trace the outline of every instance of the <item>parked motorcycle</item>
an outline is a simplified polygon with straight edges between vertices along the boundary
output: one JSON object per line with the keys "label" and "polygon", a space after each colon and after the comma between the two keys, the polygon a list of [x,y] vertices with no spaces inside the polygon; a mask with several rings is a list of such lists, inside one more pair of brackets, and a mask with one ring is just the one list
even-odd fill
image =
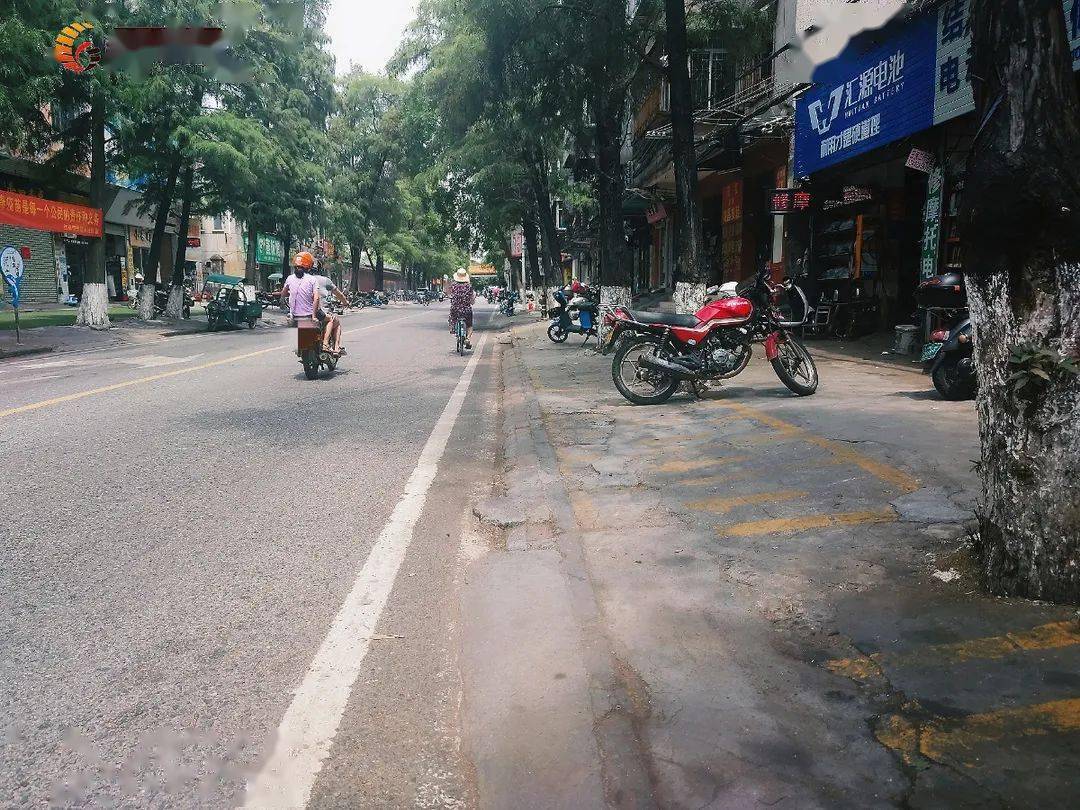
{"label": "parked motorcycle", "polygon": [[552,295],[559,304],[549,312],[552,322],[548,330],[548,336],[551,341],[557,343],[564,343],[571,334],[584,334],[586,343],[590,337],[598,337],[597,325],[599,306],[592,291],[588,287],[578,286],[579,294],[570,299],[565,289],[558,290]]}
{"label": "parked motorcycle", "polygon": [[956,401],[973,399],[977,393],[978,383],[973,355],[973,327],[968,313],[966,291],[963,275],[959,273],[946,273],[921,282],[917,292],[917,302],[920,308],[936,313],[948,324],[946,328],[933,332],[924,347],[922,359],[935,387],[946,400]]}
{"label": "parked motorcycle", "polygon": [[693,315],[635,311],[618,306],[612,313],[608,345],[619,344],[612,361],[613,381],[622,395],[635,405],[656,405],[667,401],[683,383],[690,382],[698,395],[706,383],[735,377],[746,369],[752,356],[752,343],[761,342],[777,376],[789,390],[802,397],[816,393],[819,381],[816,365],[808,350],[789,332],[804,323],[784,320],[780,310],[781,299],[793,292],[806,301],[803,292],[789,280],[778,286],[770,282],[767,265],[754,280],[739,286],[737,297],[720,297],[720,288],[712,288],[705,306]]}
{"label": "parked motorcycle", "polygon": [[[156,318],[164,316],[166,312],[171,290],[171,288],[166,286],[159,286],[155,288],[154,305],[154,317]],[[194,303],[194,299],[190,290],[185,287],[183,292],[184,296],[184,301],[182,309],[182,317],[189,320],[191,313],[191,308]]]}
{"label": "parked motorcycle", "polygon": [[331,372],[335,371],[341,356],[325,350],[323,346],[323,329],[321,324],[313,318],[298,318],[291,323],[297,330],[298,341],[296,353],[302,363],[305,375],[308,380],[315,380],[318,376],[321,369]]}
{"label": "parked motorcycle", "polygon": [[508,317],[512,317],[515,313],[515,304],[517,300],[517,294],[512,291],[505,291],[501,297],[500,302],[500,311]]}

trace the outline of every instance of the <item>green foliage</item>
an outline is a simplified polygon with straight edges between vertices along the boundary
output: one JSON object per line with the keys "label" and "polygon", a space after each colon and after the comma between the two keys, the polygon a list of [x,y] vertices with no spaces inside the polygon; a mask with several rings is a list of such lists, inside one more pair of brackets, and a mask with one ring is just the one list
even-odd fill
{"label": "green foliage", "polygon": [[1080,377],[1080,368],[1075,359],[1063,356],[1054,348],[1028,343],[1023,343],[1013,348],[1008,362],[1011,372],[1007,382],[1010,391],[1018,400],[1030,406],[1037,404],[1049,386],[1053,383],[1062,381],[1070,377]]}

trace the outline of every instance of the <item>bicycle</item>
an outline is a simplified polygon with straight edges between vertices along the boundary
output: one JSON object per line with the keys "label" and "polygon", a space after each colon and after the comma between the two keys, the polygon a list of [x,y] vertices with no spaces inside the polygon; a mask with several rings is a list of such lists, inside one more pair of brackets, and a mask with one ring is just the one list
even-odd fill
{"label": "bicycle", "polygon": [[464,318],[458,318],[455,329],[457,338],[457,351],[460,356],[464,356],[467,330],[466,322]]}

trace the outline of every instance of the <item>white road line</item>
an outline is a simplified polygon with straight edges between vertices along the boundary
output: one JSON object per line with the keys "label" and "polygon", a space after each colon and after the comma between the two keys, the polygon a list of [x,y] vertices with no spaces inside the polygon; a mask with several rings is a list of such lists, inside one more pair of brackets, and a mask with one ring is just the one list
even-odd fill
{"label": "white road line", "polygon": [[388,600],[449,439],[460,412],[486,341],[486,334],[480,338],[475,351],[425,445],[401,497],[334,620],[278,728],[271,754],[257,775],[248,784],[245,807],[259,810],[298,809],[307,806],[313,787],[331,747],[378,622]]}

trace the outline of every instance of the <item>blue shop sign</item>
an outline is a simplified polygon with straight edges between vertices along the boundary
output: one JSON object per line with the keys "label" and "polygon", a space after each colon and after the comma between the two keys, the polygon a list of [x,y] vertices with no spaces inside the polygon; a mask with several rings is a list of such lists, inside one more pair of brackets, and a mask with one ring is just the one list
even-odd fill
{"label": "blue shop sign", "polygon": [[[970,0],[947,0],[932,14],[920,15],[904,23],[891,25],[851,45],[837,58],[819,67],[814,75],[814,85],[796,102],[795,167],[797,176],[803,177],[974,110],[974,97],[969,75],[971,51]],[[1080,0],[1063,0],[1075,69],[1080,69]]]}

